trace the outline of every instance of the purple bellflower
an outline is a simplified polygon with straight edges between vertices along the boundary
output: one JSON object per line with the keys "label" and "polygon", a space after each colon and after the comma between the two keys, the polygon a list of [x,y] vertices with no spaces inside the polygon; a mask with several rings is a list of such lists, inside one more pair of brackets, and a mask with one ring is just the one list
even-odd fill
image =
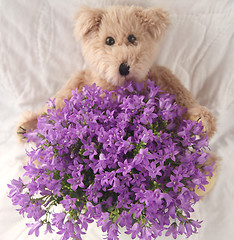
{"label": "purple bellflower", "polygon": [[113,91],[103,90],[95,85],[83,87],[83,92],[73,91],[71,100],[65,100],[65,107],[60,111],[55,107],[54,100],[49,102],[49,109],[43,116],[39,117],[37,127],[33,132],[27,133],[28,141],[35,142],[35,147],[26,153],[30,159],[25,168],[25,177],[11,181],[9,195],[13,204],[18,206],[19,213],[26,217],[34,219],[34,223],[28,224],[30,228],[29,233],[38,236],[44,225],[46,233],[56,232],[61,235],[61,239],[82,239],[82,235],[86,232],[89,224],[95,220],[106,234],[106,240],[119,240],[119,228],[126,227],[126,233],[132,237],[149,240],[154,239],[163,234],[174,237],[184,234],[188,237],[200,228],[201,222],[190,218],[190,213],[194,211],[193,206],[199,199],[194,190],[196,185],[203,190],[206,183],[206,177],[212,175],[213,166],[202,166],[210,155],[207,153],[208,141],[202,130],[201,122],[192,122],[183,118],[184,111],[174,102],[174,97],[162,92],[152,81],[148,80],[145,84],[129,82]]}

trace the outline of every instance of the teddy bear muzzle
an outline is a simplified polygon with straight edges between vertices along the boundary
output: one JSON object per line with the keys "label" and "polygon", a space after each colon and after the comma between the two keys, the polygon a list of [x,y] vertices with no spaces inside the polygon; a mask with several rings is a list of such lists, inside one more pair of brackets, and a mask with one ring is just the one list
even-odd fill
{"label": "teddy bear muzzle", "polygon": [[129,73],[130,66],[129,66],[124,62],[122,63],[121,64],[119,68],[119,72],[121,76],[127,76]]}

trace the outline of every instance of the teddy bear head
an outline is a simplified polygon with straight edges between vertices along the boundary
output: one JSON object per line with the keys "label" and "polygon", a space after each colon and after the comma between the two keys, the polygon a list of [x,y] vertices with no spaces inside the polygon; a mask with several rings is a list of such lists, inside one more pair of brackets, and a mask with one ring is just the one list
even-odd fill
{"label": "teddy bear head", "polygon": [[116,86],[121,85],[127,80],[131,80],[140,81],[144,80],[156,57],[158,42],[165,31],[169,24],[168,13],[158,8],[150,8],[146,9],[135,6],[112,6],[105,9],[101,9],[85,7],[80,10],[76,16],[75,35],[78,40],[81,40],[82,51],[89,68],[99,76],[104,79],[110,84]]}

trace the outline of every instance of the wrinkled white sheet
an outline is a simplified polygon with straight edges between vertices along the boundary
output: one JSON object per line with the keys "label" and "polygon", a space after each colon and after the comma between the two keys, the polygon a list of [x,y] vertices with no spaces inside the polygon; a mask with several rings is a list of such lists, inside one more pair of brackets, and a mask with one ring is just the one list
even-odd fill
{"label": "wrinkled white sheet", "polygon": [[[28,235],[28,230],[25,224],[27,220],[18,215],[7,196],[8,190],[6,185],[14,178],[18,178],[23,172],[22,167],[25,161],[24,147],[18,144],[15,137],[15,127],[20,114],[26,110],[35,110],[41,107],[49,97],[53,95],[76,70],[82,68],[84,63],[80,50],[80,45],[73,39],[72,30],[74,22],[73,16],[80,5],[85,3],[89,5],[102,7],[111,4],[132,3],[147,6],[159,5],[164,7],[170,11],[172,24],[160,46],[157,62],[170,68],[192,92],[200,103],[208,107],[218,119],[218,130],[211,142],[211,149],[221,156],[222,160],[216,186],[212,192],[196,206],[195,217],[205,220],[198,235],[194,235],[189,239],[210,240],[234,240],[234,144],[234,13],[234,2],[230,0],[205,0],[201,1],[187,0],[163,0],[159,1],[141,0],[128,0],[124,1],[118,0],[83,1],[77,0],[0,0],[0,7],[0,158],[1,162],[0,173],[0,240],[31,240],[37,237]],[[102,239],[103,233],[92,224],[85,239],[91,240]],[[59,236],[42,235],[37,239],[59,239]],[[131,239],[121,235],[120,239]]]}

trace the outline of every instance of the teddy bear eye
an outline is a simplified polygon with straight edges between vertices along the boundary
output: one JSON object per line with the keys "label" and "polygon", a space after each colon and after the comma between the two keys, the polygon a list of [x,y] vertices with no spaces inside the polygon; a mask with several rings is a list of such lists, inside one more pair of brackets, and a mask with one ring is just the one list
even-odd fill
{"label": "teddy bear eye", "polygon": [[115,41],[113,37],[107,37],[106,40],[106,45],[109,45],[110,46],[115,44]]}
{"label": "teddy bear eye", "polygon": [[133,44],[136,42],[136,37],[132,34],[128,36],[128,41]]}

